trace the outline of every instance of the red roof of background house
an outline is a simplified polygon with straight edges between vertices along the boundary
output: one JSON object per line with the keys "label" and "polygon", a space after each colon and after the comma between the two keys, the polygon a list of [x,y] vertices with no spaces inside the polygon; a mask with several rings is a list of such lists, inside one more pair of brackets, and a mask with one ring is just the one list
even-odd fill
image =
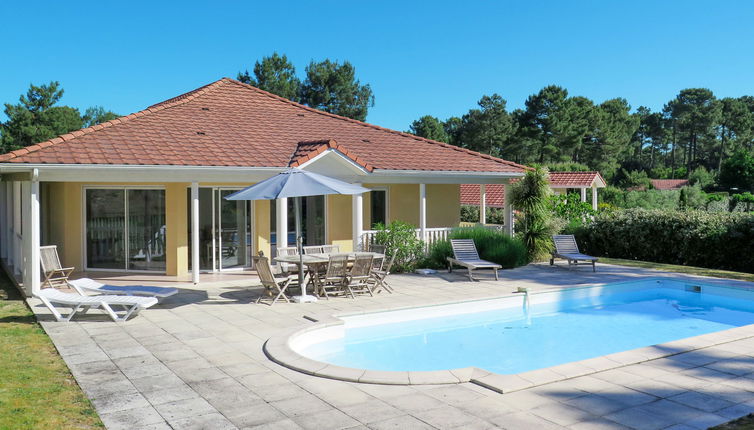
{"label": "red roof of background house", "polygon": [[679,189],[690,184],[688,179],[650,179],[651,183],[655,189],[660,190],[670,190]]}
{"label": "red roof of background house", "polygon": [[74,132],[0,156],[1,163],[158,165],[269,167],[297,166],[324,150],[335,149],[366,169],[475,171],[520,173],[525,167],[518,164],[465,149],[316,110],[231,79],[223,79],[133,114]]}
{"label": "red roof of background house", "polygon": [[597,187],[606,187],[606,182],[599,172],[550,172],[549,176],[551,188],[590,187],[597,180]]}
{"label": "red roof of background house", "polygon": [[[597,187],[600,188],[607,186],[599,172],[549,172],[550,186],[553,188],[570,188],[591,187],[592,183],[597,181]],[[503,185],[499,184],[487,184],[485,188],[486,196],[486,204],[490,207],[498,207],[502,208],[504,205],[504,192]],[[461,204],[470,205],[480,205],[480,186],[476,184],[461,184],[460,199]]]}

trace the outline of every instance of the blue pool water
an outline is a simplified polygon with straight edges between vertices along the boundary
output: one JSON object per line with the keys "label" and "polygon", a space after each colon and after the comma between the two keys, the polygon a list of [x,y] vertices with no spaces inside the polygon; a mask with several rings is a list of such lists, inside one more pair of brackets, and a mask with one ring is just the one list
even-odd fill
{"label": "blue pool water", "polygon": [[472,366],[503,374],[512,374],[690,337],[754,323],[754,301],[747,298],[754,293],[722,287],[692,286],[682,282],[653,280],[619,284],[612,286],[579,289],[575,292],[533,294],[528,312],[523,307],[523,295],[501,301],[500,308],[475,311],[483,302],[467,304],[455,313],[444,311],[442,306],[412,312],[417,318],[407,317],[407,311],[395,311],[395,321],[391,322],[391,312],[375,314],[374,323],[370,323],[370,316],[346,317],[343,335],[312,341],[298,349],[301,354],[316,360],[347,367],[396,371],[423,371],[462,368]]}

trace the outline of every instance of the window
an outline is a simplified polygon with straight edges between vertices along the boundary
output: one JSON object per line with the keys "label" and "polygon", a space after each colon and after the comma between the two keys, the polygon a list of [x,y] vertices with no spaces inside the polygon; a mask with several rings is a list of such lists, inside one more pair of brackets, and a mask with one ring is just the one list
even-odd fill
{"label": "window", "polygon": [[86,244],[87,268],[121,270],[133,270],[164,271],[166,267],[165,262],[165,190],[153,189],[106,188],[85,189],[86,219]]}
{"label": "window", "polygon": [[371,221],[370,225],[372,229],[378,223],[387,224],[388,213],[387,198],[387,190],[373,189],[370,194],[371,196],[370,200],[371,210]]}

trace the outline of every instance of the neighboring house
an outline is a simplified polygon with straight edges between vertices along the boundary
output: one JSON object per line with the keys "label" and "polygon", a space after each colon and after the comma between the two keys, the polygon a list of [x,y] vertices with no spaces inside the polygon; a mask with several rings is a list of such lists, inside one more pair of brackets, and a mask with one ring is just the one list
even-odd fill
{"label": "neighboring house", "polygon": [[651,179],[650,181],[654,189],[661,190],[677,190],[685,186],[689,185],[689,179]]}
{"label": "neighboring house", "polygon": [[[597,189],[606,187],[606,183],[599,172],[549,172],[550,186],[556,194],[562,194],[568,192],[568,190],[579,190],[581,201],[585,202],[587,198],[586,190],[591,189],[592,208],[597,210],[597,198],[598,194]],[[505,195],[503,186],[499,185],[462,184],[460,189],[461,195],[461,204],[468,205],[479,206],[481,201],[485,207],[490,207],[501,208],[505,206]],[[484,223],[484,211],[480,211],[480,222]]]}
{"label": "neighboring house", "polygon": [[[274,254],[275,247],[292,244],[292,212],[287,200],[240,202],[223,200],[223,196],[295,166],[372,188],[369,194],[353,196],[318,196],[303,199],[305,244],[336,243],[345,251],[360,247],[366,231],[375,223],[402,220],[418,226],[422,237],[433,227],[451,227],[459,225],[459,187],[461,183],[497,184],[503,187],[512,179],[523,176],[524,166],[483,154],[312,109],[242,83],[226,78],[135,113],[0,156],[0,256],[9,272],[22,277],[27,293],[39,286],[39,245],[57,244],[64,265],[87,271],[149,271],[178,277],[190,273],[196,283],[200,271],[222,271],[248,267],[255,253]],[[194,233],[199,237],[199,249],[190,249]],[[192,270],[191,262],[198,253],[200,270]],[[197,216],[199,228],[193,230],[191,218]]]}

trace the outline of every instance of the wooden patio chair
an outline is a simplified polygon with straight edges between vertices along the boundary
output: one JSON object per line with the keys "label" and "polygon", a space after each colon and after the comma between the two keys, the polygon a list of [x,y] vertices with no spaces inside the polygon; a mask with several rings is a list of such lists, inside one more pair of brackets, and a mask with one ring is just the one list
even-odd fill
{"label": "wooden patio chair", "polygon": [[[281,298],[287,302],[291,303],[286,294],[286,289],[297,281],[297,276],[288,276],[277,278],[274,275],[269,260],[265,257],[253,257],[256,269],[261,282],[265,289],[265,294],[261,295],[256,301],[258,305],[265,297],[272,301],[268,304],[272,306]],[[275,297],[272,296],[276,293]]]}
{"label": "wooden patio chair", "polygon": [[383,289],[392,295],[393,289],[387,282],[386,279],[391,272],[392,266],[395,260],[395,254],[387,260],[387,264],[384,264],[382,268],[377,270],[373,269],[369,281],[371,285],[372,292],[380,293]]}
{"label": "wooden patio chair", "polygon": [[375,244],[371,244],[369,248],[370,252],[372,252],[382,254],[386,254],[387,246],[385,245]]}
{"label": "wooden patio chair", "polygon": [[479,257],[474,241],[471,239],[450,239],[454,257],[446,257],[449,263],[447,271],[452,272],[453,265],[466,267],[468,271],[468,276],[471,281],[475,281],[472,275],[472,270],[485,269],[492,269],[495,275],[495,279],[499,280],[498,274],[497,270],[503,267],[498,264],[489,261],[483,260]]}
{"label": "wooden patio chair", "polygon": [[[278,247],[277,250],[277,256],[293,256],[298,255],[298,247]],[[289,263],[285,263],[281,262],[279,265],[280,269],[284,272],[293,273],[298,273],[298,265]]]}
{"label": "wooden patio chair", "polygon": [[68,279],[75,267],[62,267],[58,254],[56,245],[40,246],[40,261],[43,274],[45,278],[42,284],[41,288],[51,288],[68,287]]}
{"label": "wooden patio chair", "polygon": [[322,254],[323,252],[323,246],[303,246],[303,251],[305,255],[312,254]]}
{"label": "wooden patio chair", "polygon": [[[596,264],[598,258],[580,253],[578,246],[575,239],[574,235],[552,235],[555,247],[550,260],[550,265],[554,265],[554,258],[560,258],[568,260],[568,267],[569,269],[580,264],[591,264],[594,272],[596,272]],[[579,261],[584,261],[587,263],[579,263]]]}
{"label": "wooden patio chair", "polygon": [[322,253],[327,254],[335,254],[340,253],[340,249],[339,245],[324,245],[320,248],[322,248]]}
{"label": "wooden patio chair", "polygon": [[324,275],[319,281],[321,293],[323,294],[326,299],[329,299],[330,292],[327,290],[335,290],[336,294],[343,293],[347,274],[348,256],[345,254],[336,254],[330,256],[326,271]]}
{"label": "wooden patio chair", "polygon": [[372,270],[373,258],[373,253],[356,253],[353,264],[344,284],[346,289],[352,298],[355,298],[354,292],[361,293],[367,293],[371,296],[373,296],[370,280]]}

